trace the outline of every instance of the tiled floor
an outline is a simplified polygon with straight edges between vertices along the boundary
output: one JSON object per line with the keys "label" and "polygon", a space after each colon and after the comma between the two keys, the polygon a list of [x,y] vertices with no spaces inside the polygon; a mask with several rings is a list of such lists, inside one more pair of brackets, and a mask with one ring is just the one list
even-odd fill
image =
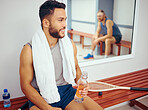
{"label": "tiled floor", "polygon": [[[126,105],[124,106],[123,106],[112,109],[110,110],[144,110],[136,106],[132,107],[128,106],[130,105]],[[145,97],[139,100],[139,102],[140,102],[145,105],[148,106],[148,96]],[[148,109],[147,108],[147,110],[148,110]]]}
{"label": "tiled floor", "polygon": [[[82,45],[79,43],[75,43],[77,47],[77,54],[78,62],[87,61],[89,60],[87,59],[88,60],[84,59],[82,58],[87,55],[87,54],[91,52],[91,46],[85,47],[83,48],[85,49],[82,49]],[[90,60],[103,59],[104,57],[104,55],[94,55],[94,59],[88,59]],[[109,57],[112,57],[116,55],[114,55],[109,55]]]}

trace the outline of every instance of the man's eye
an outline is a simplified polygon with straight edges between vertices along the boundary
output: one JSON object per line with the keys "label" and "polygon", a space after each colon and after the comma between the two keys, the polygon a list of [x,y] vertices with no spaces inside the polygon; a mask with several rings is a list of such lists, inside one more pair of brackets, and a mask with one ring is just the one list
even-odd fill
{"label": "man's eye", "polygon": [[62,21],[62,19],[57,20],[60,21]]}

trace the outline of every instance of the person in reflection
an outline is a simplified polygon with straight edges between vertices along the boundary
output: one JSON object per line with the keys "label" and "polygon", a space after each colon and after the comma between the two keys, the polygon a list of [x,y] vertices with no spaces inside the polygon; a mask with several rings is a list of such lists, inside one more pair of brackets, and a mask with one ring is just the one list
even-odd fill
{"label": "person in reflection", "polygon": [[118,43],[120,43],[122,36],[122,35],[118,27],[113,21],[108,18],[107,17],[104,11],[103,10],[99,10],[97,14],[98,24],[97,29],[95,34],[92,38],[91,52],[89,53],[88,54],[88,55],[83,58],[86,59],[93,59],[94,57],[94,51],[96,47],[96,45],[99,45],[99,42],[103,41],[104,43],[105,41],[105,54],[104,58],[107,58],[109,55],[111,51],[111,44]]}
{"label": "person in reflection", "polygon": [[26,95],[29,100],[29,109],[32,110],[89,110],[103,110],[101,106],[100,106],[93,100],[87,96],[88,90],[88,86],[81,90],[80,91],[80,95],[84,97],[83,103],[78,103],[74,101],[74,97],[77,90],[72,87],[77,82],[81,75],[81,71],[78,64],[77,57],[77,50],[74,42],[70,40],[66,35],[65,37],[66,21],[65,4],[59,2],[54,0],[46,0],[40,7],[39,14],[41,22],[41,27],[34,35],[31,42],[27,43],[23,48],[20,55],[20,82],[22,91]]}

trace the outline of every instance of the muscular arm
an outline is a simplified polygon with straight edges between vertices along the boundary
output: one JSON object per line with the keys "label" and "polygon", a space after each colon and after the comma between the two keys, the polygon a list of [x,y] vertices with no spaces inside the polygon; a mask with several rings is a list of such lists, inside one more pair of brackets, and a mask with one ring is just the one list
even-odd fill
{"label": "muscular arm", "polygon": [[101,30],[100,22],[98,22],[97,29],[95,35],[96,38],[98,38]]}
{"label": "muscular arm", "polygon": [[107,31],[107,35],[104,36],[104,38],[107,38],[112,37],[113,31],[112,26],[113,28],[113,22],[111,20],[107,20],[106,23]]}
{"label": "muscular arm", "polygon": [[[72,42],[74,50],[75,66],[76,68],[76,77],[75,81],[77,84],[77,82],[81,76],[82,73],[81,72],[80,68],[78,64],[77,55],[77,50],[76,46],[72,40]],[[87,96],[88,92],[88,87],[89,89],[88,84],[84,89],[79,91],[80,93],[81,91],[81,96]]]}
{"label": "muscular arm", "polygon": [[77,82],[81,76],[82,73],[81,72],[80,68],[78,64],[77,55],[77,50],[76,46],[72,40],[72,43],[74,51],[74,55],[75,63],[76,73],[76,77],[75,81],[77,84]]}
{"label": "muscular arm", "polygon": [[48,104],[40,95],[36,90],[32,87],[31,82],[33,79],[33,66],[32,51],[29,45],[26,45],[22,50],[20,57],[20,80],[21,88],[23,92],[31,102],[32,102],[41,109],[43,109],[44,110],[48,108],[48,109],[52,107],[49,105]]}
{"label": "muscular arm", "polygon": [[101,41],[105,41],[106,38],[108,38],[112,37],[113,32],[112,25],[113,27],[113,22],[111,20],[107,20],[106,24],[107,30],[107,35],[97,38],[94,42],[94,44],[96,44]]}

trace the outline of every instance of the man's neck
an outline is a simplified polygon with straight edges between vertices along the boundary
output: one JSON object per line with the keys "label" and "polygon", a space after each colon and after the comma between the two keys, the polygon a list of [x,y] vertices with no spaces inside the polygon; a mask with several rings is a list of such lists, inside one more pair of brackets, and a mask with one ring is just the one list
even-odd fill
{"label": "man's neck", "polygon": [[104,18],[102,22],[103,26],[105,24],[106,18]]}
{"label": "man's neck", "polygon": [[55,38],[50,35],[49,32],[47,32],[43,30],[43,32],[44,32],[47,39],[48,43],[51,48],[55,46],[57,44],[58,40],[58,38]]}

